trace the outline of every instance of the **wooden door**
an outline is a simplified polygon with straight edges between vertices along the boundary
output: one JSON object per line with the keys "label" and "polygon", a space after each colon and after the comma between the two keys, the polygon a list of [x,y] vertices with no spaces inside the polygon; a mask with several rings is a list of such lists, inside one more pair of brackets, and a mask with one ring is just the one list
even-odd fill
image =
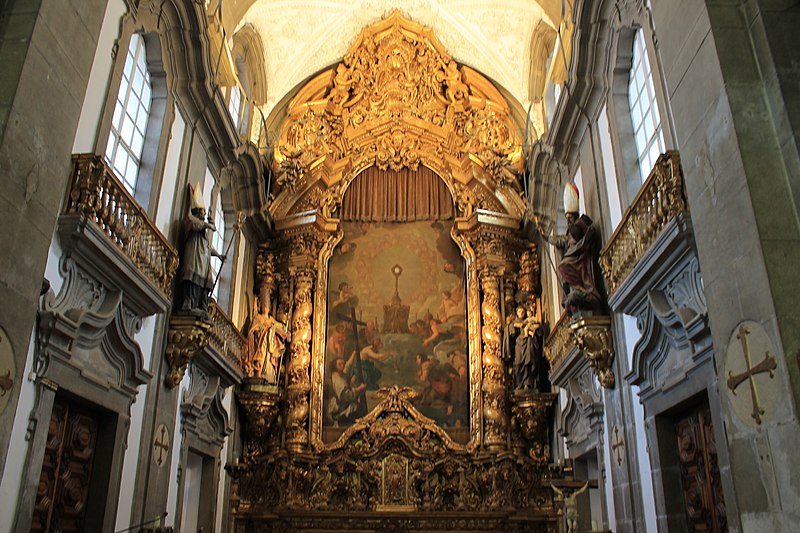
{"label": "wooden door", "polygon": [[91,476],[99,422],[96,414],[57,397],[54,405],[50,422],[31,529],[36,532],[83,532],[83,524],[87,508]]}
{"label": "wooden door", "polygon": [[717,458],[717,452],[711,416],[708,404],[704,404],[693,409],[677,420],[675,430],[677,441],[684,506],[689,531],[721,533],[727,531],[726,513]]}

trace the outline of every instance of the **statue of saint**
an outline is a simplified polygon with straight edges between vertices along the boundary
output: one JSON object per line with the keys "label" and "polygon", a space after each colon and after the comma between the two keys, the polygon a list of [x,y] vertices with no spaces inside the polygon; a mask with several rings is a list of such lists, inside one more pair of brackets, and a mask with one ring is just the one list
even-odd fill
{"label": "statue of saint", "polygon": [[247,360],[245,364],[245,373],[251,377],[258,377],[266,379],[269,383],[277,385],[282,361],[285,349],[285,343],[290,339],[290,334],[286,326],[271,316],[268,310],[262,312],[260,303],[257,299],[254,304],[253,315],[247,337]]}
{"label": "statue of saint", "polygon": [[191,208],[186,218],[184,226],[186,238],[182,261],[182,274],[183,298],[182,311],[207,317],[211,293],[214,283],[210,261],[210,256],[216,256],[225,261],[225,256],[214,249],[210,241],[208,231],[215,232],[216,228],[212,220],[206,218],[206,209],[198,187],[189,185]]}
{"label": "statue of saint", "polygon": [[596,266],[599,249],[599,237],[591,219],[586,215],[579,215],[579,196],[577,187],[570,182],[565,188],[564,199],[565,215],[568,223],[566,235],[560,236],[548,236],[541,233],[543,238],[558,249],[563,255],[557,267],[566,295],[563,305],[569,316],[577,312],[596,310],[600,307],[601,299],[596,279]]}
{"label": "statue of saint", "polygon": [[516,391],[537,390],[537,365],[542,344],[541,325],[530,312],[526,313],[525,309],[521,306],[516,308],[516,315],[509,318],[504,335],[504,358],[513,361],[513,372]]}

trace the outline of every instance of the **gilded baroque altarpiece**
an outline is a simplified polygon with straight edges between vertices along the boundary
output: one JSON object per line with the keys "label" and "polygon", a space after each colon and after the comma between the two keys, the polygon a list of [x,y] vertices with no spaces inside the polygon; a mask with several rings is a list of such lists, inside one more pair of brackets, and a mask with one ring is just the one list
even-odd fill
{"label": "gilded baroque altarpiece", "polygon": [[[525,204],[520,181],[522,146],[505,100],[487,79],[451,58],[428,29],[394,14],[363,31],[341,63],[309,81],[291,101],[274,155],[275,180],[269,207],[276,224],[276,237],[260,248],[255,273],[259,308],[285,326],[291,336],[280,359],[276,353],[277,383],[253,373],[236,395],[244,421],[242,461],[227,468],[233,479],[232,512],[235,531],[267,531],[344,529],[391,530],[555,531],[556,515],[549,479],[548,411],[555,396],[540,392],[515,393],[502,345],[504,321],[520,306],[539,314],[537,247],[517,233]],[[388,184],[401,171],[411,178],[409,206],[425,187],[412,185],[424,166],[444,184],[453,204],[449,214],[432,210],[416,218],[399,209],[379,224],[359,218],[359,204],[381,201],[350,185],[367,169],[374,168]],[[389,265],[362,232],[389,231],[385,224],[404,226],[406,249],[437,266],[435,271],[416,273],[401,249]],[[404,273],[421,283],[430,277],[433,294],[404,299],[414,287],[400,284]],[[380,268],[391,289],[378,298],[363,278]],[[436,256],[437,240],[424,234],[431,229],[448,231]],[[360,267],[347,266],[347,253],[358,259]]]}

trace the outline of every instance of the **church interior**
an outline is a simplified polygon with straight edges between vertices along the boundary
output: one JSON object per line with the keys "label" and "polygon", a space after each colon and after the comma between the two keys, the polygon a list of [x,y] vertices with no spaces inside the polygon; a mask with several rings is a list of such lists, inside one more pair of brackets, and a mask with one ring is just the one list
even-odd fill
{"label": "church interior", "polygon": [[0,0],[0,208],[5,223],[0,244],[0,532],[549,532],[789,532],[800,525],[800,419],[800,318],[794,300],[800,292],[800,2],[791,0]]}

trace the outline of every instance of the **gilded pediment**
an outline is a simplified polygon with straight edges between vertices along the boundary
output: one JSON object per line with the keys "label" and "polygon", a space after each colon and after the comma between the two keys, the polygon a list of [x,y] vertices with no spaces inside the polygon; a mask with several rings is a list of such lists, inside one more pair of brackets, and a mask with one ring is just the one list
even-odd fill
{"label": "gilded pediment", "polygon": [[279,134],[272,164],[275,175],[270,210],[277,220],[305,208],[310,201],[302,199],[320,181],[326,188],[342,183],[336,193],[343,194],[350,181],[363,170],[373,165],[383,170],[417,169],[422,163],[444,179],[453,194],[466,185],[486,192],[476,195],[497,198],[492,206],[508,214],[521,215],[524,205],[521,191],[522,147],[519,132],[510,117],[508,104],[491,82],[470,68],[458,64],[447,52],[430,29],[406,19],[396,10],[391,16],[363,30],[341,62],[308,82],[290,104]]}

